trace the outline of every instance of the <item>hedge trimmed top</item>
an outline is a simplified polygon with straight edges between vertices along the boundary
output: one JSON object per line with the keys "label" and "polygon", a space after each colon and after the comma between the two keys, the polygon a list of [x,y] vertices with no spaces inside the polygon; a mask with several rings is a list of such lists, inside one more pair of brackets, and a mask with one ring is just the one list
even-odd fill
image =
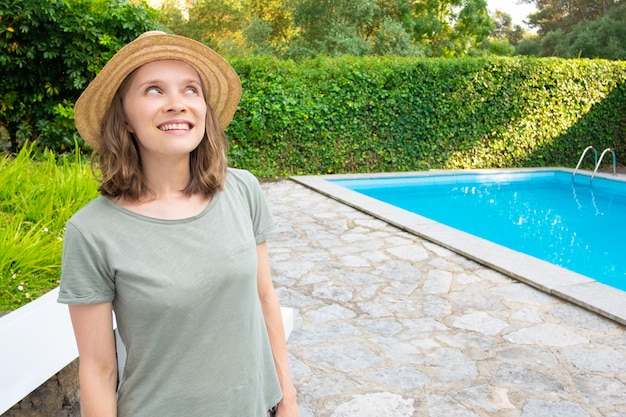
{"label": "hedge trimmed top", "polygon": [[613,147],[623,165],[626,151],[626,62],[615,61],[518,58],[414,59],[392,57],[386,58],[363,58],[317,59],[299,63],[261,58],[250,58],[232,62],[242,79],[244,93],[239,110],[227,132],[232,141],[231,160],[234,165],[250,169],[262,176],[351,172],[394,171],[429,169],[540,166],[574,166],[583,149],[592,143],[596,148]]}

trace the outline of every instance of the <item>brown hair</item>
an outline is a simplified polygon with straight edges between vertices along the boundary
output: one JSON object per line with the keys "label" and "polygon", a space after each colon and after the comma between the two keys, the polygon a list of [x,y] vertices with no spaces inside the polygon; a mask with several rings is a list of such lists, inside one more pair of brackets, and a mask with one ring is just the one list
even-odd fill
{"label": "brown hair", "polygon": [[[115,198],[122,197],[133,201],[137,201],[154,193],[147,186],[142,169],[141,158],[135,137],[126,129],[126,118],[123,106],[123,98],[128,89],[136,70],[125,78],[118,89],[109,108],[104,116],[101,127],[101,146],[93,152],[91,162],[92,170],[100,183],[98,190],[102,196]],[[197,148],[190,153],[190,179],[183,192],[188,195],[199,193],[209,197],[222,189],[226,175],[228,142],[215,113],[207,102],[206,130],[203,138]],[[203,82],[202,89],[205,102],[207,95]]]}

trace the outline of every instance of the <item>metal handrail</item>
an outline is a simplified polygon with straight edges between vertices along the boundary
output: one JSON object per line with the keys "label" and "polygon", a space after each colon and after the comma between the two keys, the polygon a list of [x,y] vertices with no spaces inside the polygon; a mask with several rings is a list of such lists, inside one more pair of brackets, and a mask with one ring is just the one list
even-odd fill
{"label": "metal handrail", "polygon": [[612,153],[613,165],[613,175],[616,175],[616,155],[614,151],[610,148],[606,148],[602,153],[597,163],[596,164],[594,171],[591,177],[590,181],[592,181],[596,174],[604,156],[607,152],[611,152]]}
{"label": "metal handrail", "polygon": [[594,161],[594,165],[597,169],[598,161],[598,153],[596,149],[592,146],[589,146],[584,149],[578,162],[575,169],[572,174],[572,179],[575,176],[582,162],[584,157],[589,150],[593,150],[595,155]]}

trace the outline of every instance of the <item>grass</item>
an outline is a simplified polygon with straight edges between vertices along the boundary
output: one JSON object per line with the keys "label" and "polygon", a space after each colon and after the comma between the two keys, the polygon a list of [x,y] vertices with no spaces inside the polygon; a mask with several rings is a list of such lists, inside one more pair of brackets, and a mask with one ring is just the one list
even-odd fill
{"label": "grass", "polygon": [[77,156],[60,157],[52,153],[39,153],[31,146],[23,149],[16,157],[0,156],[0,228],[0,313],[11,311],[44,294],[57,286],[59,282],[64,230],[65,223],[76,211],[90,200],[97,196],[97,184],[93,179],[89,166]]}

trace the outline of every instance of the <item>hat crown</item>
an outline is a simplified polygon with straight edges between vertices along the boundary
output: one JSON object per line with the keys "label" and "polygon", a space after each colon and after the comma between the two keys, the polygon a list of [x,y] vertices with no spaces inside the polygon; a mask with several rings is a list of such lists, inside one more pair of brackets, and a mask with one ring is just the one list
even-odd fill
{"label": "hat crown", "polygon": [[162,35],[167,35],[166,32],[157,30],[153,30],[151,31],[147,31],[138,36],[137,39],[141,39],[147,37],[147,36]]}

